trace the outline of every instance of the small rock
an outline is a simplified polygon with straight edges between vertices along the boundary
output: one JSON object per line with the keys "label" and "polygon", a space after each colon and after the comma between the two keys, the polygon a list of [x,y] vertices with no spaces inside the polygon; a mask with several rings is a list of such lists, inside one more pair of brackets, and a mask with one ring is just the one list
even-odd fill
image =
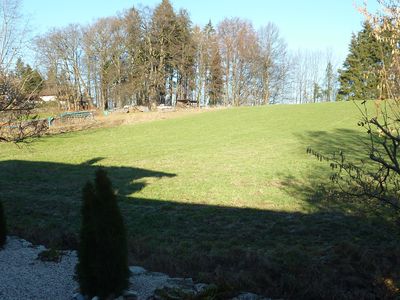
{"label": "small rock", "polygon": [[123,299],[126,300],[137,300],[138,298],[138,294],[137,292],[132,290],[128,290],[123,293]]}
{"label": "small rock", "polygon": [[200,299],[216,299],[218,292],[218,287],[214,284],[209,284],[209,285],[201,283],[197,288],[196,298],[197,296],[199,300]]}
{"label": "small rock", "polygon": [[47,250],[45,249],[47,248],[42,245],[38,245],[40,246],[36,246],[36,250],[38,250],[40,252]]}
{"label": "small rock", "polygon": [[152,272],[145,274],[147,275],[157,277],[169,277],[168,275],[163,273],[157,272]]}
{"label": "small rock", "polygon": [[257,295],[253,293],[241,293],[240,295],[232,299],[233,300],[271,300],[271,298],[267,298]]}
{"label": "small rock", "polygon": [[167,285],[170,286],[176,286],[189,288],[193,288],[194,286],[194,284],[192,278],[171,278],[167,279]]}
{"label": "small rock", "polygon": [[137,109],[142,112],[149,112],[149,108],[146,106],[138,106]]}
{"label": "small rock", "polygon": [[92,300],[99,300],[101,299],[97,296],[96,296],[91,299]]}
{"label": "small rock", "polygon": [[195,294],[194,290],[182,289],[178,287],[171,287],[165,286],[165,287],[158,289],[154,290],[154,294],[152,299],[157,300],[170,300],[185,299],[192,298]]}
{"label": "small rock", "polygon": [[164,287],[155,290],[154,294],[153,299],[158,300],[165,300],[186,299],[192,298],[198,293],[194,285],[192,278],[168,278],[165,283]]}
{"label": "small rock", "polygon": [[198,284],[194,284],[196,285],[194,286],[197,293],[201,293],[208,288],[208,285],[204,283],[196,283]]}
{"label": "small rock", "polygon": [[147,270],[139,266],[130,266],[129,269],[131,271],[132,275],[139,275],[143,274],[147,272]]}
{"label": "small rock", "polygon": [[29,242],[25,240],[21,239],[20,241],[22,246],[26,248],[31,247],[32,247],[32,243]]}
{"label": "small rock", "polygon": [[74,294],[72,299],[75,300],[85,300],[85,297],[83,295],[79,293],[76,293]]}

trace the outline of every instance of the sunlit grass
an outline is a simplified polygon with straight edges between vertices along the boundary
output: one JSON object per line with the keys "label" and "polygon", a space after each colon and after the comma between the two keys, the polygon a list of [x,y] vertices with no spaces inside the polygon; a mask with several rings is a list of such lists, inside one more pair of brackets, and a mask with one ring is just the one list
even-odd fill
{"label": "sunlit grass", "polygon": [[[353,266],[351,261],[343,261],[347,247],[366,250],[372,256],[394,241],[386,225],[376,226],[369,221],[352,214],[355,210],[345,205],[335,206],[335,213],[325,209],[325,195],[317,190],[320,186],[329,184],[330,167],[305,154],[307,146],[326,153],[342,149],[362,156],[361,139],[366,136],[358,126],[359,112],[353,103],[324,103],[326,104],[290,105],[227,109],[173,119],[45,137],[27,146],[1,145],[0,156],[0,186],[12,231],[38,241],[74,247],[79,226],[80,191],[86,181],[93,178],[96,167],[101,166],[107,169],[119,196],[130,238],[131,262],[142,264],[150,268],[179,275],[220,282],[222,278],[234,289],[248,289],[279,297],[288,295],[325,297],[327,292],[342,297],[340,289],[348,276],[357,276],[365,260],[373,264],[378,273],[392,272],[391,267],[365,256]],[[342,263],[352,265],[353,271],[334,281]],[[366,292],[376,278],[372,274],[361,289]],[[317,284],[313,276],[326,278]],[[300,282],[292,276],[304,276]]]}
{"label": "sunlit grass", "polygon": [[315,163],[306,155],[307,139],[307,132],[324,131],[328,134],[330,130],[341,128],[356,128],[357,112],[351,103],[293,106],[273,106],[257,108],[241,108],[207,113],[191,117],[127,126],[73,133],[45,138],[23,149],[2,145],[1,160],[22,160],[79,164],[97,157],[103,158],[96,164],[107,167],[112,166],[136,167],[176,174],[177,177],[153,181],[146,179],[149,184],[145,189],[127,196],[155,199],[162,199],[187,203],[208,203],[219,205],[285,210],[289,209],[300,210],[303,205],[299,203],[300,199],[294,199],[282,190],[279,182],[285,177],[292,176],[299,179],[304,178]]}

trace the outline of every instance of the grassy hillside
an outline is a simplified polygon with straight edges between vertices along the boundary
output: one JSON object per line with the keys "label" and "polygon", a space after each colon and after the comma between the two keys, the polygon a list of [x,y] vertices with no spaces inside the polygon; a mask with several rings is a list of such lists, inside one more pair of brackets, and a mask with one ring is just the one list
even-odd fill
{"label": "grassy hillside", "polygon": [[355,214],[356,210],[351,203],[330,196],[320,187],[329,185],[329,167],[306,155],[307,146],[326,152],[342,149],[361,155],[360,148],[363,135],[357,127],[358,113],[353,103],[326,103],[328,104],[286,105],[221,110],[175,119],[46,137],[26,147],[18,148],[12,145],[0,145],[0,187],[12,232],[40,242],[66,247],[75,247],[80,218],[80,191],[86,181],[92,179],[96,168],[102,166],[107,169],[117,191],[129,231],[131,262],[143,265],[154,270],[165,271],[181,276],[189,276],[199,280],[218,282],[226,290],[250,290],[274,297],[303,298],[339,297],[346,298],[395,294],[399,273],[392,259],[398,259],[399,245],[392,237],[394,233],[390,226],[368,215]]}

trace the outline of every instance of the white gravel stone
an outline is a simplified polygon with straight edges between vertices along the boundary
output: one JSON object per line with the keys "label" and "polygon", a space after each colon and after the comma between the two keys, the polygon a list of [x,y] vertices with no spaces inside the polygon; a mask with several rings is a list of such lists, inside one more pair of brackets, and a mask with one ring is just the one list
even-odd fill
{"label": "white gravel stone", "polygon": [[51,262],[43,262],[36,259],[38,255],[44,249],[40,247],[33,248],[31,243],[15,237],[9,237],[4,249],[0,251],[0,299],[5,300],[9,300],[22,299],[26,300],[31,299],[71,299],[72,291],[77,288],[77,284],[73,279],[74,269],[77,262],[77,257],[74,251],[66,252],[59,263]]}
{"label": "white gravel stone", "polygon": [[[74,279],[75,266],[78,261],[76,251],[65,251],[60,262],[44,262],[37,259],[39,253],[47,249],[43,246],[34,246],[29,242],[20,239],[16,237],[8,237],[7,243],[4,249],[0,250],[0,300],[13,300],[22,299],[26,300],[41,299],[64,300],[79,299],[79,294],[75,292],[79,290],[78,284]],[[133,274],[130,278],[130,290],[136,291],[139,300],[145,300],[152,295],[157,288],[161,288],[166,285],[170,277],[164,273],[148,272],[143,268],[136,266],[131,266],[130,269]]]}
{"label": "white gravel stone", "polygon": [[131,285],[130,285],[132,289],[138,292],[138,300],[144,300],[153,295],[154,291],[158,288],[160,288],[166,285],[169,278],[169,276],[165,274],[161,273],[154,273],[148,272],[138,276],[131,276],[130,281]]}
{"label": "white gravel stone", "polygon": [[130,266],[129,269],[133,276],[134,275],[141,275],[147,272],[147,270],[142,267],[138,266]]}

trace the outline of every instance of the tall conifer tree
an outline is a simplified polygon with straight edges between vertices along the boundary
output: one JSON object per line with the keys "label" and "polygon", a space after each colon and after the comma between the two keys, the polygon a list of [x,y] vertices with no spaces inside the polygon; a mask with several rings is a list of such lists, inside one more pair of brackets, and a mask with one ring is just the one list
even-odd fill
{"label": "tall conifer tree", "polygon": [[96,296],[106,299],[120,295],[124,289],[128,287],[129,274],[127,252],[127,245],[126,232],[124,224],[110,180],[108,178],[105,170],[99,169],[96,173],[95,185],[88,181],[83,190],[82,217],[82,222],[80,234],[80,244],[78,254],[79,261],[76,269],[79,284],[82,293],[91,297]]}
{"label": "tall conifer tree", "polygon": [[379,96],[378,86],[379,82],[379,78],[378,71],[382,64],[382,61],[380,51],[384,50],[384,45],[375,38],[372,34],[372,26],[367,22],[365,22],[361,31],[356,35],[353,34],[349,48],[349,53],[343,65],[343,68],[339,72],[339,79],[340,87],[338,93],[338,100],[362,100],[377,99]]}

